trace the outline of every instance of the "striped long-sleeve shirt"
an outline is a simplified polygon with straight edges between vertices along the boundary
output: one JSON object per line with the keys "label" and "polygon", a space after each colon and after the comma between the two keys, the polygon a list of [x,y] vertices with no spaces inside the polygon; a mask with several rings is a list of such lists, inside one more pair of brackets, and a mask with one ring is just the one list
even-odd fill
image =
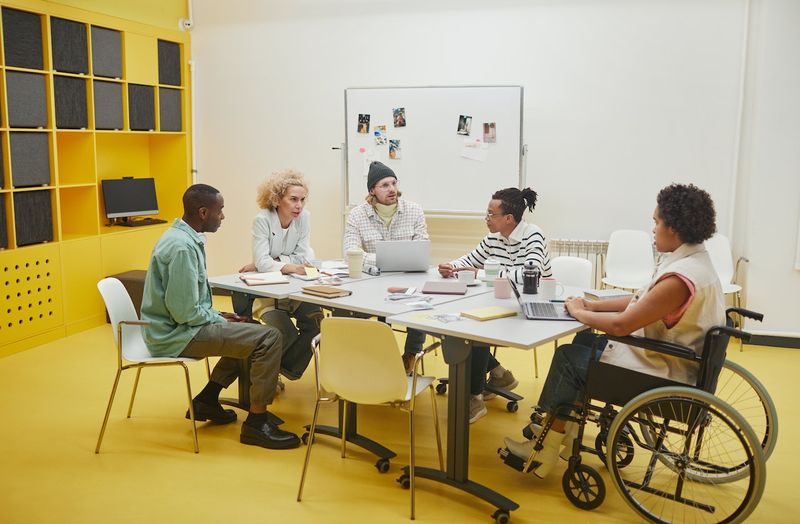
{"label": "striped long-sleeve shirt", "polygon": [[546,239],[542,231],[538,226],[522,221],[518,225],[507,238],[498,233],[489,233],[472,252],[451,262],[454,267],[468,267],[483,268],[486,259],[493,258],[499,261],[501,265],[500,276],[511,278],[518,283],[522,283],[522,270],[526,261],[531,260],[539,267],[543,277],[552,277]]}

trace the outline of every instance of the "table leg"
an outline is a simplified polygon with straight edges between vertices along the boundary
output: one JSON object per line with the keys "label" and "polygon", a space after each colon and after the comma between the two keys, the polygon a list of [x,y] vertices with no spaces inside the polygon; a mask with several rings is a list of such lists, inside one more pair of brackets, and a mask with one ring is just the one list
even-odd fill
{"label": "table leg", "polygon": [[[518,509],[518,504],[490,488],[469,480],[468,476],[469,464],[469,420],[470,376],[472,345],[470,341],[454,337],[445,336],[442,340],[442,350],[445,361],[449,366],[448,416],[446,471],[423,467],[415,467],[415,476],[440,482],[476,496],[497,507],[500,512],[507,512]],[[408,476],[408,466],[403,470]]]}

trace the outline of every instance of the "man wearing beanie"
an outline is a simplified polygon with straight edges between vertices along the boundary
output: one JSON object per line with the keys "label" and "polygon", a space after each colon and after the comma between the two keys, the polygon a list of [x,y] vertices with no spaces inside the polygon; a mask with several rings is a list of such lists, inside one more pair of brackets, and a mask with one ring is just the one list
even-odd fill
{"label": "man wearing beanie", "polygon": [[[357,206],[350,211],[344,233],[343,247],[345,254],[348,249],[357,248],[364,250],[364,265],[374,266],[376,262],[375,255],[376,242],[380,240],[429,240],[423,211],[420,205],[401,198],[401,193],[397,187],[397,177],[391,168],[378,161],[370,163],[367,179],[368,194],[365,202]],[[414,354],[420,352],[425,339],[425,334],[416,330],[408,329],[403,357],[407,372],[413,363]]]}

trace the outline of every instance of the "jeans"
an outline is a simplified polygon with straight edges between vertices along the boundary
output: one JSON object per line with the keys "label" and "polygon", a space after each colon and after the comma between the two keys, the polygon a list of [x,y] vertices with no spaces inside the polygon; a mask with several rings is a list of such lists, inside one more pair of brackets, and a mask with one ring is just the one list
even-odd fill
{"label": "jeans", "polygon": [[[549,413],[555,413],[558,409],[558,414],[567,415],[571,408],[559,406],[574,404],[582,399],[586,384],[589,363],[592,359],[593,352],[592,348],[598,335],[587,330],[576,334],[572,342],[558,348],[555,353],[538,402],[539,407]],[[605,341],[598,348],[598,359],[605,347]]]}
{"label": "jeans", "polygon": [[482,393],[486,384],[486,376],[488,372],[500,365],[499,361],[490,352],[489,346],[477,345],[473,345],[470,378],[470,394],[477,395]]}

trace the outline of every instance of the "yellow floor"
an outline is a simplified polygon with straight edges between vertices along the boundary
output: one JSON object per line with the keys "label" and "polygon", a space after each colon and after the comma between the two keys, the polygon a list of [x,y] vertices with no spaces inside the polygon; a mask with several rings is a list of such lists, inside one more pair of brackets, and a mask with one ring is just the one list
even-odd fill
{"label": "yellow floor", "polygon": [[[404,413],[387,408],[368,408],[360,410],[361,431],[399,452],[388,474],[377,473],[372,456],[352,446],[348,459],[340,459],[336,442],[323,436],[315,448],[303,503],[295,501],[305,447],[288,451],[274,451],[238,444],[239,422],[225,426],[199,424],[200,454],[192,453],[190,424],[183,417],[187,403],[179,369],[155,369],[143,374],[132,419],[124,419],[133,373],[123,380],[100,456],[93,451],[116,365],[110,327],[105,325],[0,360],[0,470],[0,523],[93,522],[403,522],[408,520],[408,493],[395,482],[401,466],[407,463],[407,436]],[[567,501],[561,492],[561,465],[544,482],[502,466],[495,452],[505,435],[518,436],[544,380],[532,378],[532,353],[502,348],[498,356],[522,380],[518,391],[527,397],[516,414],[506,412],[503,400],[488,401],[489,414],[471,428],[471,477],[496,489],[522,505],[511,517],[514,523],[560,520],[567,522],[638,522],[609,482],[606,504],[591,513],[578,510]],[[768,465],[767,488],[751,522],[796,522],[795,485],[798,461],[791,445],[799,440],[797,371],[800,367],[800,351],[749,346],[743,354],[734,349],[729,356],[747,367],[766,384],[777,405],[781,423],[779,443]],[[492,506],[441,485],[418,480],[417,517],[419,522],[491,522]],[[272,408],[286,420],[285,429],[297,431],[310,420],[313,407],[312,373],[288,385]],[[428,399],[420,404],[418,464],[435,465],[435,449]],[[191,369],[195,393],[205,384],[205,370],[199,363]],[[539,349],[541,377],[545,376],[553,350],[551,345]],[[428,372],[442,377],[446,371],[440,356],[428,359]],[[335,408],[331,406],[323,414],[323,421],[335,422]],[[609,478],[595,457],[585,459]],[[444,420],[445,400],[439,396],[440,415]]]}

